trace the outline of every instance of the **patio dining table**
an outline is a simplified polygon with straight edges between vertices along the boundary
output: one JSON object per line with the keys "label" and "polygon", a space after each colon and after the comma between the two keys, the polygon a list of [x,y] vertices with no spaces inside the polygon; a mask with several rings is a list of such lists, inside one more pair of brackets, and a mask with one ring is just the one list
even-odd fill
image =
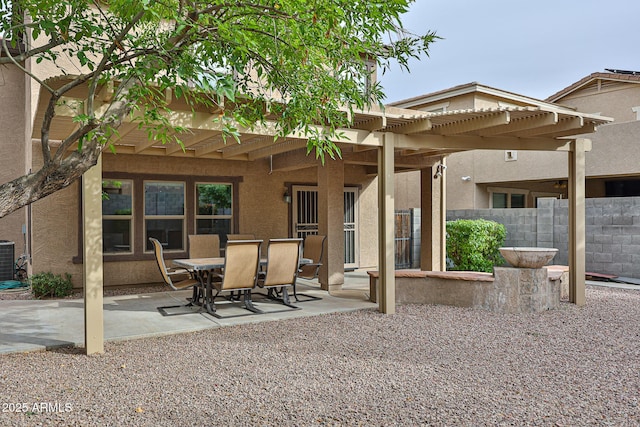
{"label": "patio dining table", "polygon": [[[199,282],[199,286],[201,290],[200,294],[202,299],[202,305],[210,315],[216,311],[213,305],[212,273],[216,270],[223,269],[225,265],[225,257],[214,257],[212,258],[202,258],[176,259],[172,261],[174,265],[188,270],[194,272]],[[299,258],[299,266],[312,263],[313,261],[307,258]],[[250,302],[250,307],[246,307],[249,311],[260,312]],[[260,265],[264,267],[267,263],[267,258],[260,258]],[[198,301],[193,302],[198,304]]]}

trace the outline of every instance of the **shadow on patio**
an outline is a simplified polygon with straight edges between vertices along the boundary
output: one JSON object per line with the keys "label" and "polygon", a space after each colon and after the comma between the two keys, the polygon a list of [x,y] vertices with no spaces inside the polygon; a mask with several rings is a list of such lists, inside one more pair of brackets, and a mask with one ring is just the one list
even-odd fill
{"label": "shadow on patio", "polygon": [[[280,304],[276,304],[257,298],[257,306],[264,310],[264,314],[218,319],[194,309],[192,313],[165,317],[158,312],[157,307],[184,304],[191,291],[167,292],[155,292],[144,294],[104,297],[104,331],[105,341],[115,341],[188,332],[233,325],[270,321],[365,309],[375,309],[377,305],[368,301],[368,278],[365,272],[350,272],[345,274],[345,284],[342,290],[330,294],[321,290],[316,280],[298,279],[298,291],[307,295],[321,297],[317,300],[294,302],[300,310],[290,310]],[[0,335],[0,354],[43,350],[66,346],[84,346],[84,300],[14,300],[0,301],[0,324],[2,328]],[[236,307],[227,307],[220,303],[220,312],[224,314],[252,314],[246,310]]]}

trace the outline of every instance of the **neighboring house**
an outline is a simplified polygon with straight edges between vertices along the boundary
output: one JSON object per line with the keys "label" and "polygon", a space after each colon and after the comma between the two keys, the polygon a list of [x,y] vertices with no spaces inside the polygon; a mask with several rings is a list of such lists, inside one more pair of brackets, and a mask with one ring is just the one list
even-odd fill
{"label": "neighboring house", "polygon": [[[451,111],[468,108],[498,108],[504,106],[557,106],[613,118],[614,122],[598,127],[597,132],[582,135],[592,140],[592,150],[586,154],[586,198],[640,195],[640,143],[640,72],[612,70],[591,74],[542,101],[502,91],[479,84],[473,83],[394,103],[397,107],[417,109],[423,111]],[[538,197],[568,198],[568,168],[566,157],[562,153],[515,150],[474,150],[447,156],[447,209],[474,209],[535,207]],[[396,181],[396,207],[401,208],[418,207],[412,195],[420,185],[418,173],[400,175]],[[487,135],[500,135],[505,125],[498,123]],[[576,133],[572,128],[580,124],[566,121],[567,137]]]}

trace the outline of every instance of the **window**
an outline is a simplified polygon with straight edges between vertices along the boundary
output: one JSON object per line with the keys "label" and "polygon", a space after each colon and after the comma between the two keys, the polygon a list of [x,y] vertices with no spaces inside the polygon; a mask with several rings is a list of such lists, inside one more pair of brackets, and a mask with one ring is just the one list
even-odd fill
{"label": "window", "polygon": [[102,202],[103,224],[103,250],[105,254],[116,253],[132,253],[132,225],[133,214],[132,210],[133,202],[132,194],[133,184],[131,180],[104,180],[102,184],[103,198]]}
{"label": "window", "polygon": [[508,194],[506,193],[492,193],[492,205],[491,203],[492,208],[507,208],[508,206]]}
{"label": "window", "polygon": [[605,181],[605,197],[635,197],[640,196],[640,180],[614,180],[610,181]]}
{"label": "window", "polygon": [[491,204],[491,208],[526,208],[526,198],[529,190],[514,189],[510,188],[501,188],[489,187],[488,190],[490,194]]}
{"label": "window", "polygon": [[233,215],[232,217],[233,209],[232,184],[212,183],[196,183],[196,234],[216,234],[220,235],[221,243],[226,242],[226,234],[232,233]]}
{"label": "window", "polygon": [[[187,257],[187,235],[192,234],[218,234],[223,246],[228,233],[238,232],[239,204],[239,184],[242,178],[231,176],[197,176],[144,174],[116,172],[104,172],[102,181],[103,199],[103,251],[105,255],[105,261],[115,262],[153,259],[153,253],[149,237],[157,238],[162,243],[167,259]],[[82,239],[78,240],[78,256],[74,258],[74,263],[82,262]]]}
{"label": "window", "polygon": [[185,246],[185,184],[181,182],[152,182],[146,181],[144,185],[144,224],[146,248],[151,251],[152,247],[147,238],[151,237],[158,239],[166,250],[184,250]]}

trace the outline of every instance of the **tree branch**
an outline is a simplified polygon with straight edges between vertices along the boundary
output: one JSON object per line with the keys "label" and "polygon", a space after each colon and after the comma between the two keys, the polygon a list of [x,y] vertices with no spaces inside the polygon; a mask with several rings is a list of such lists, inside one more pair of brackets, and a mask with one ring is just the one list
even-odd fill
{"label": "tree branch", "polygon": [[[117,36],[115,36],[112,43],[104,54],[101,61],[94,71],[94,77],[91,82],[89,89],[89,96],[87,102],[87,113],[91,115],[93,114],[93,96],[98,82],[98,78],[105,69],[109,56],[120,46],[122,46],[122,42],[134,25],[140,21],[147,11],[143,10],[135,15],[120,32]],[[97,1],[93,0],[94,3],[103,16],[103,18],[108,20]]]}
{"label": "tree branch", "polygon": [[17,62],[14,58],[9,51],[6,41],[6,39],[2,38],[2,45],[5,52],[9,61],[5,61],[4,63],[13,63],[17,67],[25,74],[29,76],[39,84],[44,87],[50,92],[52,93],[54,90],[47,85],[39,78]]}

